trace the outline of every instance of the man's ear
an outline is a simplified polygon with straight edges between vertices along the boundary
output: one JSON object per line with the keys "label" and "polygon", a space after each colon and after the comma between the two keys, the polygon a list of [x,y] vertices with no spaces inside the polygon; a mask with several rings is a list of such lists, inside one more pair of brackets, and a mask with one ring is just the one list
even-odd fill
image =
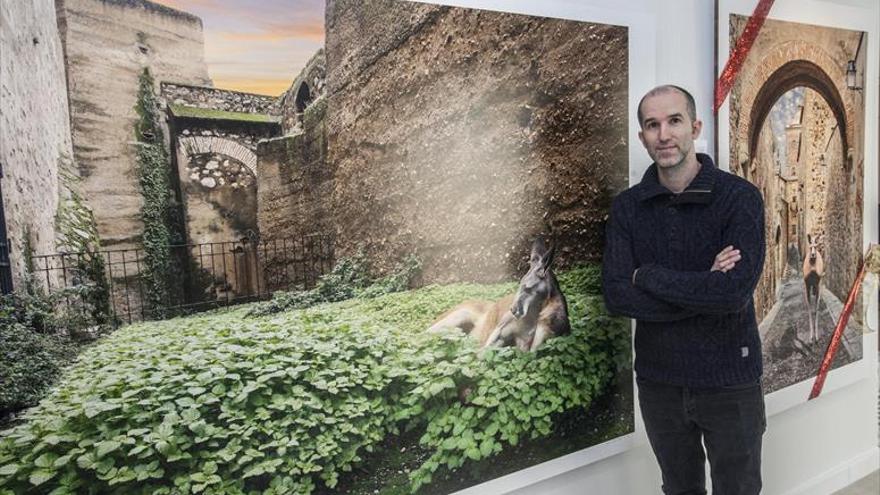
{"label": "man's ear", "polygon": [[701,120],[698,119],[693,122],[693,139],[697,139],[700,136],[703,124]]}
{"label": "man's ear", "polygon": [[640,140],[643,146],[647,147],[645,141],[644,135],[642,130],[641,129],[638,133],[639,140]]}

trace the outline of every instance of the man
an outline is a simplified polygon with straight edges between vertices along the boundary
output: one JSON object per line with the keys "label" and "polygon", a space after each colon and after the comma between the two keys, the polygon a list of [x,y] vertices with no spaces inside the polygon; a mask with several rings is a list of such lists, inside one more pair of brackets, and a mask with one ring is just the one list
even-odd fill
{"label": "man", "polygon": [[635,364],[640,404],[648,438],[661,468],[664,494],[706,494],[704,462],[708,455],[714,495],[757,494],[761,488],[761,441],[766,425],[761,378],[762,371],[761,348],[752,295],[762,270],[765,250],[763,205],[760,193],[749,181],[717,169],[709,156],[695,153],[694,141],[702,132],[693,97],[681,87],[666,85],[650,90],[638,105],[639,138],[654,161],[639,183],[618,195],[614,200],[607,228],[603,267],[603,290],[608,311],[636,319]]}

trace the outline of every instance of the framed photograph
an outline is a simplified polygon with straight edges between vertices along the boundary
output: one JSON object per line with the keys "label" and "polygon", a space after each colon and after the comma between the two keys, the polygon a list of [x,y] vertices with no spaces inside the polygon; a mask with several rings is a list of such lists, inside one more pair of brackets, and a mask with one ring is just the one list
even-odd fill
{"label": "framed photograph", "polygon": [[[647,161],[638,138],[637,102],[655,84],[656,12],[597,0],[431,2],[392,0],[298,2],[296,7],[267,2],[259,23],[245,30],[237,21],[256,13],[181,1],[77,0],[57,4],[59,23],[25,3],[13,12],[59,34],[57,76],[68,76],[71,116],[72,142],[88,181],[108,176],[137,182],[134,194],[95,210],[98,233],[120,215],[144,225],[122,241],[144,243],[107,262],[108,289],[94,281],[101,300],[129,322],[87,350],[43,400],[0,438],[0,491],[111,491],[390,495],[534,491],[533,485],[594,463],[604,472],[613,457],[641,443],[632,369],[632,321],[607,314],[600,283],[605,227],[613,197],[639,177]],[[312,51],[278,97],[247,92],[276,86],[265,51]],[[212,87],[202,52],[218,55],[219,65],[246,64],[245,88]],[[30,34],[15,41],[30,51],[49,43]],[[277,23],[289,13],[310,14],[294,24]],[[171,233],[192,241],[172,252]],[[94,194],[124,195],[102,184]],[[239,302],[243,307],[188,314]],[[205,19],[179,9],[201,9]],[[69,266],[61,256],[61,281]]]}
{"label": "framed photograph", "polygon": [[[749,180],[761,190],[764,199],[767,248],[764,271],[755,293],[764,364],[764,382],[770,413],[806,401],[870,240],[876,240],[876,171],[865,164],[876,163],[876,60],[876,27],[861,9],[831,2],[782,0],[775,2],[757,34],[746,28],[758,2],[754,0],[718,0],[717,7],[718,75],[731,58],[742,65],[717,117],[718,160],[721,167]],[[875,320],[870,303],[876,295],[862,293],[844,331],[827,386],[838,387],[865,375],[864,357],[863,336]],[[749,51],[735,47],[744,32],[753,42]]]}
{"label": "framed photograph", "polygon": [[[535,234],[548,233],[556,245],[555,271],[568,302],[573,331],[602,316],[593,305],[601,294],[578,294],[579,288],[566,281],[579,277],[578,267],[600,265],[605,218],[613,196],[629,185],[633,163],[644,162],[634,109],[640,96],[654,85],[652,17],[597,1],[572,3],[494,2],[400,2],[337,3],[327,14],[327,155],[338,181],[331,200],[339,239],[388,240],[368,243],[367,256],[375,260],[392,259],[404,246],[421,254],[425,280],[444,287],[433,291],[448,301],[425,308],[427,329],[454,323],[468,311],[463,297],[452,299],[442,295],[447,284],[512,282],[520,278]],[[625,344],[605,357],[622,363],[587,402],[573,401],[547,423],[518,414],[516,393],[500,406],[479,403],[488,381],[481,379],[475,388],[441,396],[452,403],[432,405],[449,417],[477,415],[482,419],[461,419],[465,431],[453,435],[466,443],[473,434],[475,448],[428,448],[436,425],[416,425],[416,434],[401,434],[402,442],[386,442],[371,459],[374,467],[403,466],[381,480],[389,486],[423,482],[419,493],[501,493],[520,489],[623,451],[634,443],[635,415],[632,380],[629,321],[617,320],[624,325]],[[553,378],[530,376],[526,364],[516,382],[534,384],[522,395],[538,397],[556,386]],[[566,345],[564,337],[547,341],[534,358],[549,365]],[[339,480],[345,488],[371,483],[356,472]],[[489,359],[502,370],[521,358],[503,353]],[[507,421],[533,423],[510,441]],[[591,380],[588,364],[578,379]],[[387,19],[367,26],[361,19]],[[496,441],[484,435],[499,429]],[[542,405],[525,408],[538,413]]]}

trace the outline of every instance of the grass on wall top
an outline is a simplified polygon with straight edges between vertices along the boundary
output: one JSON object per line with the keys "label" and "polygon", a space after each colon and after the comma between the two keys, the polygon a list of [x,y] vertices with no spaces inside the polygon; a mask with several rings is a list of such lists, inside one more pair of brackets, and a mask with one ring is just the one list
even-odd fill
{"label": "grass on wall top", "polygon": [[210,120],[221,120],[245,122],[260,123],[280,123],[280,118],[264,114],[227,111],[212,109],[207,109],[175,104],[168,105],[173,115],[177,117]]}

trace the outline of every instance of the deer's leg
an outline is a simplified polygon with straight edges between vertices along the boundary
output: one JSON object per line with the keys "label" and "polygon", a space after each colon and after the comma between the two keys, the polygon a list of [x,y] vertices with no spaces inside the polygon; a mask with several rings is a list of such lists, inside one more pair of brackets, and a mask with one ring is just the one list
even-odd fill
{"label": "deer's leg", "polygon": [[472,308],[462,307],[453,310],[448,314],[433,324],[427,331],[430,332],[438,332],[445,328],[461,328],[465,333],[469,333],[473,328],[479,316]]}
{"label": "deer's leg", "polygon": [[821,301],[820,298],[820,290],[819,283],[817,282],[814,289],[815,299],[815,317],[814,319],[816,323],[815,326],[815,334],[814,338],[817,343],[819,339],[819,309]]}
{"label": "deer's leg", "polygon": [[542,324],[538,324],[536,328],[534,337],[529,348],[529,351],[532,352],[536,351],[539,346],[552,335],[552,333],[547,325]]}
{"label": "deer's leg", "polygon": [[509,311],[501,319],[501,320],[488,337],[482,347],[487,347],[494,346],[498,347],[503,346],[505,342],[514,331],[517,324],[517,321]]}

